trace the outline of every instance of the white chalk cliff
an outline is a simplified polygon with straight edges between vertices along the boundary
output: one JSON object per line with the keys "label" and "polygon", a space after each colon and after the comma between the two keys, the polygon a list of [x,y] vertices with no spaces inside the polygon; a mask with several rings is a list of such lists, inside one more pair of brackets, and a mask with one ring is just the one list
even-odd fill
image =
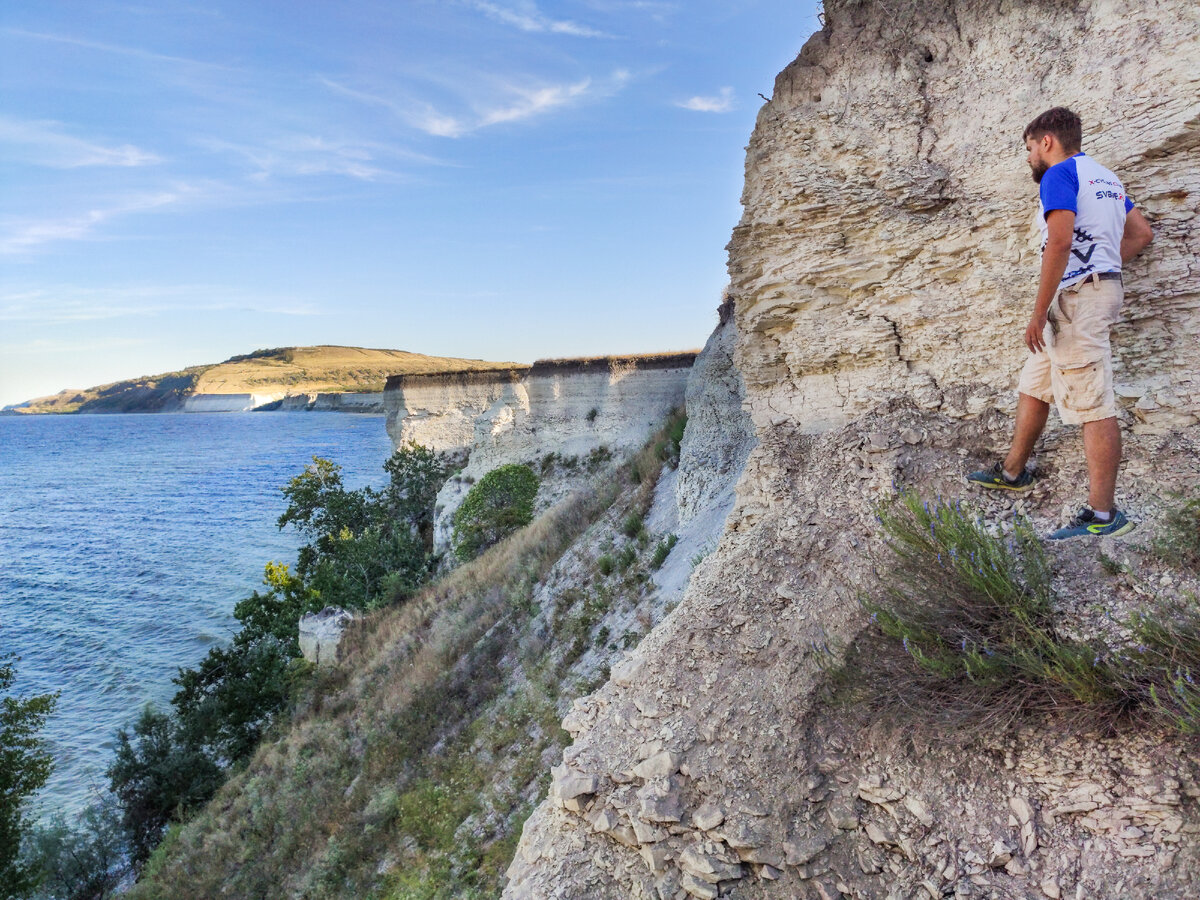
{"label": "white chalk cliff", "polygon": [[[1144,549],[1171,492],[1200,484],[1200,7],[1189,0],[1134,5],[1105,2],[827,0],[824,27],[779,77],[747,149],[744,213],[729,245],[736,370],[725,373],[735,397],[741,380],[754,435],[719,452],[685,451],[677,478],[681,509],[705,505],[703,469],[737,464],[752,444],[718,549],[697,567],[681,603],[563,724],[573,735],[546,799],[525,825],[506,898],[910,898],[915,897],[1186,898],[1200,881],[1200,777],[1192,745],[1164,733],[1070,734],[1035,725],[964,743],[940,742],[918,727],[898,736],[822,703],[819,642],[851,643],[870,623],[855,601],[882,547],[872,508],[899,484],[951,496],[963,493],[962,472],[991,461],[1010,436],[1015,382],[1037,277],[1038,248],[1031,227],[1037,204],[1019,139],[1026,122],[1049,105],[1068,104],[1085,120],[1085,150],[1118,173],[1155,228],[1156,241],[1127,271],[1126,311],[1112,338],[1127,444],[1119,500],[1141,523],[1138,540],[1054,547],[1065,628],[1093,628],[1099,594],[1116,615],[1138,607],[1145,584],[1185,597],[1200,584],[1164,570]],[[978,497],[983,514],[999,521],[1021,510],[1046,529],[1082,500],[1085,475],[1077,430],[1052,427],[1039,451],[1042,485],[1025,499]],[[1105,575],[1099,550],[1137,576]]]}
{"label": "white chalk cliff", "polygon": [[444,549],[450,540],[452,516],[473,483],[493,469],[509,463],[531,464],[542,476],[538,507],[543,508],[577,483],[573,465],[566,469],[542,462],[548,458],[575,461],[603,448],[616,459],[640,446],[672,410],[683,405],[685,388],[696,353],[538,361],[528,369],[508,368],[485,372],[400,376],[389,379],[384,393],[388,432],[397,448],[413,440],[439,452],[469,452],[465,468],[439,492],[435,544]]}

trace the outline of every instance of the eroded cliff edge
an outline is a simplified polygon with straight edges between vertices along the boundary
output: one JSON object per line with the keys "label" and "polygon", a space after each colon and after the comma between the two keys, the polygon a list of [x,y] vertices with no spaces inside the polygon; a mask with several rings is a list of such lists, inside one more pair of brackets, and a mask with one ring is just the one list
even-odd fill
{"label": "eroded cliff edge", "polygon": [[[1119,173],[1157,232],[1151,251],[1128,268],[1125,318],[1112,337],[1128,442],[1120,502],[1142,522],[1138,541],[1055,548],[1063,617],[1127,610],[1141,601],[1132,584],[1168,583],[1180,597],[1198,589],[1141,552],[1169,493],[1199,484],[1200,259],[1200,8],[1177,0],[1138,8],[1100,2],[843,2],[826,3],[826,26],[779,77],[748,147],[743,218],[728,249],[739,342],[735,355],[756,437],[720,547],[697,568],[682,602],[563,724],[574,736],[547,800],[528,822],[511,869],[507,897],[1189,897],[1200,875],[1200,775],[1190,748],[1166,734],[1072,735],[1035,726],[962,745],[940,741],[918,721],[900,736],[824,706],[815,695],[823,677],[813,642],[851,641],[868,624],[854,597],[868,580],[879,541],[871,506],[901,483],[927,494],[961,495],[963,468],[988,461],[1008,439],[1022,335],[1037,275],[1033,195],[1018,138],[1025,123],[1048,105],[1069,104],[1085,121],[1085,150]],[[998,521],[1022,510],[1044,529],[1079,501],[1084,472],[1077,431],[1053,429],[1041,449],[1043,485],[1027,500],[982,498],[984,512]],[[1106,576],[1099,552],[1119,559],[1134,579]]]}
{"label": "eroded cliff edge", "polygon": [[532,366],[499,368],[488,371],[396,376],[388,379],[384,393],[387,431],[397,447],[414,441],[442,453],[462,453],[466,461],[463,470],[447,482],[438,495],[434,545],[443,550],[450,541],[453,514],[474,482],[500,465],[515,463],[531,464],[542,475],[537,507],[543,510],[579,484],[578,464],[592,454],[593,463],[607,464],[639,447],[673,410],[684,405],[685,390],[697,352],[536,361]]}

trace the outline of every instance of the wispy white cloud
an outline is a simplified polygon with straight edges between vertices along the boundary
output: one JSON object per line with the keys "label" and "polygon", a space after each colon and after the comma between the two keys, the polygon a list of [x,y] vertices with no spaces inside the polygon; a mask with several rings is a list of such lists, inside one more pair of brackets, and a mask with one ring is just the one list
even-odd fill
{"label": "wispy white cloud", "polygon": [[80,138],[67,133],[61,123],[50,121],[27,121],[0,115],[0,154],[31,164],[57,168],[74,168],[92,166],[136,167],[155,164],[162,161],[157,155],[129,144],[109,145]]}
{"label": "wispy white cloud", "polygon": [[494,20],[530,33],[548,33],[590,38],[608,38],[612,36],[602,31],[567,20],[557,20],[543,14],[532,0],[524,0],[514,5],[504,5],[486,0],[471,0],[471,5]]}
{"label": "wispy white cloud", "polygon": [[118,203],[86,210],[78,214],[43,220],[11,220],[0,225],[0,255],[15,255],[29,252],[44,244],[66,240],[80,240],[88,237],[99,226],[113,219],[135,213],[153,210],[177,203],[189,192],[188,188],[182,187],[176,190],[132,196]]}
{"label": "wispy white cloud", "polygon": [[479,118],[477,127],[486,127],[490,125],[524,120],[570,104],[587,93],[593,84],[590,78],[572,84],[554,85],[526,89],[514,87],[511,91],[517,96],[514,102],[484,111]]}
{"label": "wispy white cloud", "polygon": [[730,112],[735,108],[734,91],[732,87],[722,87],[717,96],[694,96],[686,100],[677,102],[676,105],[683,108],[699,112],[720,113]]}
{"label": "wispy white cloud", "polygon": [[464,98],[463,103],[470,111],[459,113],[447,113],[428,102],[395,100],[381,94],[355,89],[329,79],[322,79],[322,83],[330,89],[364,103],[381,106],[390,110],[410,126],[433,136],[457,138],[494,125],[519,122],[572,106],[586,99],[596,99],[617,93],[631,81],[633,76],[628,70],[619,69],[602,79],[584,78],[578,81],[554,84],[538,83],[524,83],[502,78],[483,78],[472,87],[483,86],[487,98]]}
{"label": "wispy white cloud", "polygon": [[424,165],[445,165],[439,159],[402,148],[379,143],[329,139],[321,136],[293,134],[275,137],[258,143],[244,143],[215,138],[197,139],[197,145],[213,151],[231,153],[247,161],[253,169],[249,177],[257,180],[324,175],[332,175],[372,182],[400,182],[409,180],[409,176],[385,165],[384,160],[397,160]]}

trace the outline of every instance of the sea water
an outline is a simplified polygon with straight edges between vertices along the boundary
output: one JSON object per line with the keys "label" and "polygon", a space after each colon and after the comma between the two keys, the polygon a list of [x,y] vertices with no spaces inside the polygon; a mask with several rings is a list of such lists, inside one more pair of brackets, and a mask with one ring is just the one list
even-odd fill
{"label": "sea water", "polygon": [[380,486],[387,478],[381,467],[392,449],[381,416],[334,413],[246,413],[0,417],[0,655],[16,655],[17,695],[60,691],[57,708],[44,730],[57,766],[35,805],[41,815],[76,812],[105,787],[117,729],[130,724],[147,702],[164,709],[177,688],[170,681],[180,667],[194,666],[211,647],[228,641],[237,627],[232,606],[261,585],[264,565],[273,560],[292,563],[301,539],[291,528],[280,531],[275,522],[287,506],[280,489],[317,454],[341,464],[347,487]]}

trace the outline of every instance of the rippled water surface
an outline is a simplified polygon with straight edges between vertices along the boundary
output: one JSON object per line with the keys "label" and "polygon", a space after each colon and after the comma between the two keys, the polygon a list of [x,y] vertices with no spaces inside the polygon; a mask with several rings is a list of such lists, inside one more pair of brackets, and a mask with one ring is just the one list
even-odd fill
{"label": "rippled water surface", "polygon": [[117,727],[128,724],[146,702],[165,703],[175,692],[170,680],[178,667],[194,665],[211,645],[228,640],[236,626],[232,606],[258,586],[267,560],[293,561],[298,538],[290,529],[281,533],[274,524],[285,506],[279,489],[316,454],[341,463],[349,487],[384,483],[383,463],[391,449],[381,416],[300,413],[0,417],[0,653],[19,654],[16,688],[21,693],[61,690],[58,708],[47,728],[58,766],[39,804],[43,812],[76,809],[87,801],[90,786],[103,786]]}

